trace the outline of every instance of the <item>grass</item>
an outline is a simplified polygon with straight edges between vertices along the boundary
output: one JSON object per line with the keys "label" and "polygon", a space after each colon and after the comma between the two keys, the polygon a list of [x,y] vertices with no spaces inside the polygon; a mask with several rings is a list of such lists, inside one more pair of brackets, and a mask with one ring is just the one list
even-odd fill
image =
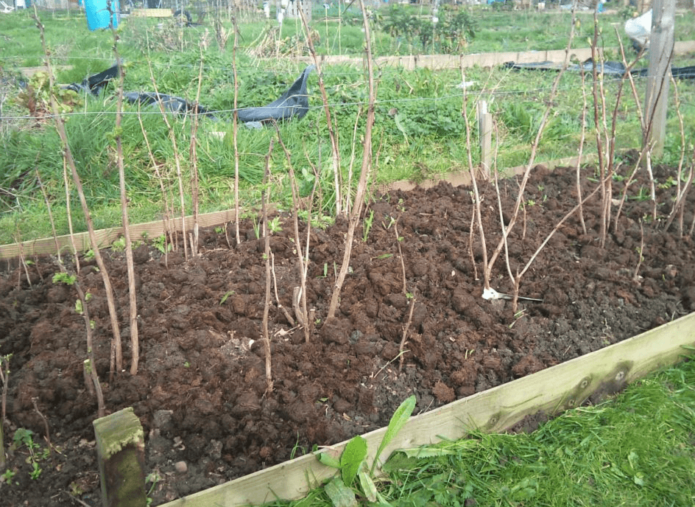
{"label": "grass", "polygon": [[[396,453],[386,464],[387,475],[378,485],[380,493],[394,506],[553,506],[691,506],[695,501],[695,363],[690,361],[654,374],[629,386],[624,393],[600,405],[574,409],[546,423],[531,434],[488,434],[473,432],[466,439],[443,442],[434,446],[422,448],[421,455],[430,455],[419,459],[415,453]],[[277,502],[271,505],[314,506],[332,505],[322,489],[317,489],[301,500],[293,502]]]}
{"label": "grass", "polygon": [[[375,179],[379,184],[404,179],[420,180],[464,168],[466,159],[465,128],[461,115],[461,76],[459,70],[404,72],[393,67],[380,69],[374,143],[378,166]],[[18,229],[25,240],[51,236],[44,203],[37,191],[33,170],[37,166],[49,191],[59,235],[68,232],[62,177],[63,166],[58,137],[50,121],[36,128],[31,121],[8,119],[27,114],[14,97],[18,90],[13,89],[4,106],[3,117],[15,124],[0,128],[0,188],[11,191],[17,198],[0,195],[0,244],[13,243]],[[146,61],[148,44],[159,90],[194,100],[199,61],[198,43],[206,28],[178,29],[170,25],[158,31],[153,20],[131,18],[122,22],[120,51],[127,61],[126,90],[152,90]],[[112,227],[120,222],[119,197],[112,138],[115,103],[108,93],[102,98],[78,97],[67,122],[68,134],[97,228]],[[473,68],[466,71],[466,80],[476,81],[470,91],[470,108],[483,86],[497,86],[495,96],[484,94],[500,128],[499,167],[524,165],[555,74]],[[333,204],[330,145],[314,72],[309,81],[311,110],[303,120],[279,126],[306,196],[312,188],[313,163],[321,173],[324,214],[329,214]],[[112,64],[110,33],[86,31],[84,18],[56,16],[43,12],[48,41],[59,61],[75,67],[58,73],[59,82],[81,81],[85,76]],[[212,133],[230,131],[230,122],[202,120],[198,137],[201,198],[201,213],[232,208],[233,154],[228,134],[222,141]],[[127,105],[122,131],[132,222],[157,220],[162,211],[160,191],[144,145],[135,107]],[[366,77],[360,68],[332,65],[325,70],[326,86],[340,135],[341,167],[346,180],[350,157],[352,132],[358,109],[366,99]],[[549,127],[539,149],[537,162],[575,155],[580,137],[581,97],[579,75],[568,73],[563,79]],[[240,108],[271,102],[294,81],[304,67],[288,59],[261,63],[241,51],[239,56]],[[0,76],[12,77],[20,65],[42,63],[38,33],[26,12],[0,17]],[[234,104],[230,46],[222,52],[210,35],[201,102],[227,121]],[[239,133],[242,206],[258,205],[263,159],[273,130],[253,131],[241,127]],[[172,178],[173,152],[159,111],[144,107],[143,118],[157,160],[161,162],[168,178]],[[618,148],[638,147],[641,136],[634,101],[628,92],[619,111]],[[273,156],[273,197],[283,205],[289,204],[285,157],[278,153]],[[679,87],[688,140],[695,134],[695,87],[692,82],[681,82]],[[677,163],[681,151],[676,114],[671,107],[666,152],[662,162]],[[477,40],[484,39],[483,25],[522,23],[515,13],[489,13],[481,14]],[[174,122],[180,148],[189,146],[190,118]],[[72,202],[76,231],[85,230],[76,202]],[[242,25],[243,44],[250,44],[253,22]],[[586,154],[595,151],[589,113]],[[355,160],[361,160],[360,138],[366,116],[361,114]],[[609,105],[618,89],[616,81],[606,81]],[[475,113],[471,110],[469,116],[476,146]],[[363,40],[359,26],[344,27],[343,34],[352,30]],[[680,57],[676,65],[692,64],[692,59]],[[314,15],[314,28],[321,29],[320,16]],[[535,13],[517,14],[535,21]],[[186,173],[188,149],[182,149]],[[285,23],[285,30],[294,29],[294,23]],[[480,155],[473,149],[474,164]]]}

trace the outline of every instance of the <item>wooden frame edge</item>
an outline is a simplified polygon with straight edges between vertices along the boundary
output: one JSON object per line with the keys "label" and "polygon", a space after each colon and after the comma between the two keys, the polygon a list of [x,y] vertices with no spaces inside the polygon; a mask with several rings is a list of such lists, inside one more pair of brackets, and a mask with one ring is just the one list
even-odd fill
{"label": "wooden frame edge", "polygon": [[[598,399],[621,390],[629,383],[658,369],[678,362],[684,352],[683,347],[695,344],[695,313],[689,315],[608,347],[457,401],[434,410],[411,418],[381,456],[386,457],[396,450],[435,443],[443,438],[456,439],[463,437],[474,428],[490,432],[507,430],[525,417],[541,411],[552,415],[580,405],[590,398]],[[231,507],[262,504],[278,498],[290,500],[300,498],[321,482],[336,474],[336,470],[320,464],[314,455],[310,454],[168,503],[159,507]],[[370,461],[386,431],[386,427],[363,435],[368,443]],[[331,447],[333,455],[339,455],[347,441]]]}

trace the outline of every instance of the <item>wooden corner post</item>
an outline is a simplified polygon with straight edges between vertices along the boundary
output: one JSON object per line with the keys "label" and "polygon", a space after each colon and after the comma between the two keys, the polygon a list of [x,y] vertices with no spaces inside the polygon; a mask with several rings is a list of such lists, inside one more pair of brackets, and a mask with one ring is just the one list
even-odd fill
{"label": "wooden corner post", "polygon": [[135,415],[132,408],[128,408],[94,421],[102,491],[102,506],[107,507],[145,507],[147,503],[145,483],[144,434],[140,421]]}
{"label": "wooden corner post", "polygon": [[479,129],[480,155],[480,161],[483,174],[485,179],[489,180],[490,176],[492,157],[492,115],[488,113],[486,101],[480,101],[478,104],[478,125]]}
{"label": "wooden corner post", "polygon": [[674,47],[674,33],[676,0],[654,0],[650,41],[648,74],[646,95],[644,144],[650,143],[653,147],[652,154],[658,157],[663,153],[666,134],[666,121],[667,113],[671,63]]}

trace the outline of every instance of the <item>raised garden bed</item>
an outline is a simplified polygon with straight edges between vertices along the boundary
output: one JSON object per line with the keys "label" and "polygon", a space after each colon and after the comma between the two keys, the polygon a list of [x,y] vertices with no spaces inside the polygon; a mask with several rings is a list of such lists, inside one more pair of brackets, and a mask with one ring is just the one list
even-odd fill
{"label": "raised garden bed", "polygon": [[[596,198],[583,207],[589,232],[583,235],[576,215],[562,226],[521,281],[521,294],[544,302],[521,302],[522,313],[514,314],[508,301],[485,302],[468,251],[472,207],[469,189],[443,183],[429,190],[394,191],[369,206],[375,217],[365,243],[362,232],[356,243],[337,322],[324,323],[335,267],[342,253],[345,223],[312,232],[308,295],[316,316],[311,343],[305,345],[302,331],[293,330],[277,307],[271,308],[275,392],[265,396],[263,349],[259,340],[265,275],[261,241],[255,238],[252,221],[244,222],[245,239],[238,248],[229,248],[224,233],[208,229],[201,235],[202,257],[186,263],[178,252],[168,254],[168,269],[159,250],[143,245],[135,253],[140,314],[141,368],[136,378],[124,372],[108,385],[109,347],[108,314],[100,276],[87,260],[81,283],[91,293],[90,310],[95,321],[96,368],[103,383],[108,411],[133,406],[146,430],[148,471],[157,471],[162,478],[152,493],[155,505],[248,474],[309,451],[313,445],[327,445],[385,426],[396,407],[411,393],[418,397],[417,414],[627,339],[695,310],[695,269],[693,241],[657,224],[645,223],[643,237],[638,221],[650,215],[651,203],[640,198],[627,200],[616,234],[612,229],[605,250],[597,246],[599,202]],[[16,485],[1,485],[10,504],[74,505],[68,491],[91,505],[99,505],[99,491],[91,421],[96,417],[96,401],[85,390],[81,364],[86,355],[83,318],[75,312],[76,293],[50,281],[57,268],[48,257],[29,267],[31,288],[20,267],[0,277],[0,355],[13,353],[7,414],[14,428],[29,428],[39,436],[46,431],[31,399],[48,419],[52,443],[61,449],[41,461],[42,474],[32,481],[25,447],[19,447],[9,459]],[[573,168],[550,172],[539,166],[533,170],[527,191],[525,239],[519,226],[509,238],[511,267],[525,263],[555,225],[576,203]],[[279,298],[287,309],[298,280],[290,223],[271,236]],[[126,264],[121,253],[111,252],[108,261],[123,326],[127,321]],[[500,239],[493,187],[483,186],[484,224],[489,244]],[[398,346],[408,317],[411,293],[416,299],[402,372],[398,368]],[[502,258],[493,271],[493,286],[501,292],[512,292]],[[503,208],[511,210],[518,186],[511,180],[502,184]],[[659,214],[668,214],[675,187],[658,189]],[[405,292],[393,220],[397,219],[406,274]],[[685,223],[689,226],[695,205],[693,193],[686,205]],[[646,182],[637,181],[628,193],[637,198]],[[476,239],[472,248],[480,272],[481,249]],[[127,328],[123,330],[126,365],[130,357]],[[668,174],[657,167],[654,175],[662,182]],[[186,473],[176,472],[175,463],[186,462]],[[635,276],[642,241],[642,266]],[[585,194],[597,184],[584,181]]]}

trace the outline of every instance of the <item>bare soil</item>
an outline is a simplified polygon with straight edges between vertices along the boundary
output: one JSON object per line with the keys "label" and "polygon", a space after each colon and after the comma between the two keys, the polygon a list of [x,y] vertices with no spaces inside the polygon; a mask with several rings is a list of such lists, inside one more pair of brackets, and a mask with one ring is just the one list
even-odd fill
{"label": "bare soil", "polygon": [[[330,294],[342,255],[346,221],[311,232],[311,262],[308,286],[309,304],[315,311],[310,343],[304,343],[303,330],[292,327],[275,303],[270,308],[274,391],[266,394],[261,326],[265,281],[263,242],[256,239],[251,222],[244,222],[245,241],[230,249],[224,234],[208,229],[201,234],[202,256],[186,262],[178,251],[165,256],[145,244],[135,251],[141,352],[138,376],[123,371],[109,384],[110,324],[101,276],[92,261],[82,260],[81,285],[93,295],[88,305],[95,323],[96,365],[110,413],[131,405],[145,426],[147,470],[162,477],[151,493],[156,505],[253,472],[310,451],[314,445],[331,444],[386,425],[395,408],[410,394],[417,395],[419,413],[623,340],[695,310],[695,270],[693,239],[679,237],[675,226],[664,232],[664,218],[670,211],[676,188],[658,188],[658,221],[651,223],[651,202],[636,198],[647,181],[633,183],[616,233],[611,226],[605,250],[598,247],[599,197],[583,207],[588,232],[584,235],[576,214],[559,229],[521,282],[521,294],[543,302],[521,302],[516,316],[509,301],[482,300],[482,251],[477,233],[472,248],[478,279],[469,252],[472,205],[470,189],[443,183],[432,189],[390,193],[369,205],[375,216],[366,243],[359,229],[337,319],[325,323]],[[84,319],[75,312],[76,290],[50,282],[57,269],[54,259],[44,258],[29,267],[30,286],[21,268],[6,268],[0,277],[0,355],[12,354],[7,411],[6,449],[17,427],[33,430],[40,453],[46,448],[44,423],[32,405],[33,398],[48,422],[53,452],[37,460],[43,473],[33,480],[26,445],[11,449],[8,466],[16,473],[11,484],[0,482],[0,505],[78,506],[72,495],[91,507],[101,505],[92,420],[96,418],[96,401],[85,388],[82,364],[86,356]],[[512,271],[524,265],[552,228],[577,203],[574,169],[547,170],[536,166],[527,190],[525,227],[521,220],[508,241]],[[290,221],[271,237],[280,302],[291,311],[293,288],[299,285]],[[107,265],[116,291],[126,365],[130,364],[126,268],[123,253],[107,252]],[[483,208],[488,251],[496,245],[501,235],[494,187],[483,186]],[[493,268],[492,287],[503,293],[513,292],[502,257]],[[398,366],[399,345],[413,299],[415,303],[402,372]],[[514,180],[501,183],[504,210],[512,210],[518,187]],[[694,217],[695,192],[691,192],[685,214],[686,229]],[[406,277],[405,288],[394,223],[397,219]],[[634,275],[642,240],[644,257],[637,279]],[[663,183],[670,171],[656,167],[656,179]],[[615,182],[613,195],[618,200],[625,184]],[[584,195],[597,184],[583,180]],[[183,460],[185,473],[174,467]]]}

